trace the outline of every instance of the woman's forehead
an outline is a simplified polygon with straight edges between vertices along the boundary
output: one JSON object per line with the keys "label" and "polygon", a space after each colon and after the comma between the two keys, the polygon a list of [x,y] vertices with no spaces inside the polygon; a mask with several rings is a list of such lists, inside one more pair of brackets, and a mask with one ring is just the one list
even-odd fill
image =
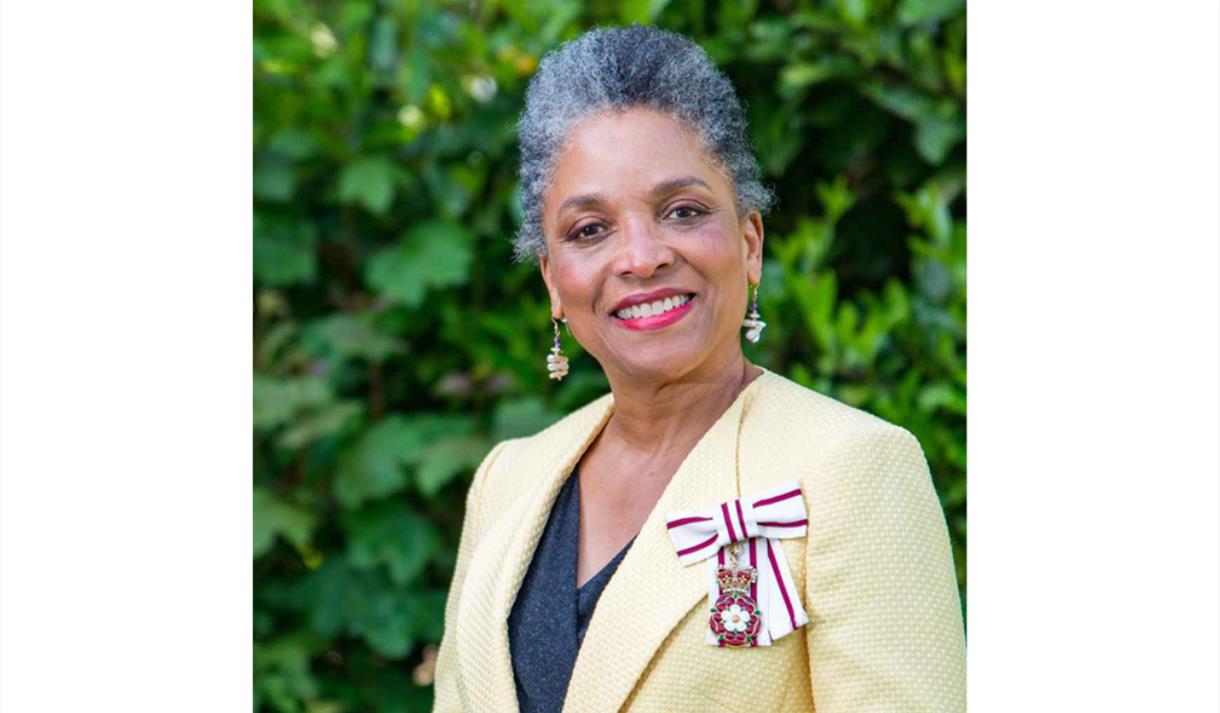
{"label": "woman's forehead", "polygon": [[654,195],[663,187],[682,188],[679,183],[704,188],[716,193],[729,189],[728,179],[702,146],[696,133],[679,120],[669,115],[648,109],[639,108],[618,112],[602,113],[579,122],[571,130],[557,158],[547,201],[549,209],[556,210],[573,196],[592,195],[645,198]]}

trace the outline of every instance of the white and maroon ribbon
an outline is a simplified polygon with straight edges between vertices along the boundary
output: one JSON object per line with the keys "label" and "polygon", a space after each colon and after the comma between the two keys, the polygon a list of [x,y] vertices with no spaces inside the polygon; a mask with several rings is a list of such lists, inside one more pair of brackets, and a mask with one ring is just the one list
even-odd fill
{"label": "white and maroon ribbon", "polygon": [[[757,643],[766,646],[809,622],[778,539],[804,537],[807,531],[807,515],[798,482],[791,480],[749,497],[727,501],[707,510],[693,511],[673,511],[667,514],[667,527],[680,562],[686,566],[702,561],[707,561],[709,607],[713,607],[719,595],[719,584],[716,574],[718,566],[727,562],[725,547],[740,541],[739,565],[749,565],[758,571],[757,582],[750,587],[750,594],[762,611],[762,624]],[[718,645],[716,636],[709,631],[707,635],[708,644]]]}

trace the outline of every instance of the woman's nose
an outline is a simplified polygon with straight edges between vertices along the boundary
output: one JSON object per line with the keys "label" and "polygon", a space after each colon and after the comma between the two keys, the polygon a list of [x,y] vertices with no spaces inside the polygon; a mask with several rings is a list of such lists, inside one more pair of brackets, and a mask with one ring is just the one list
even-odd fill
{"label": "woman's nose", "polygon": [[673,250],[662,238],[661,232],[652,220],[639,217],[626,220],[621,224],[617,249],[615,272],[621,276],[629,275],[645,279],[651,277],[654,271],[674,263],[675,257]]}

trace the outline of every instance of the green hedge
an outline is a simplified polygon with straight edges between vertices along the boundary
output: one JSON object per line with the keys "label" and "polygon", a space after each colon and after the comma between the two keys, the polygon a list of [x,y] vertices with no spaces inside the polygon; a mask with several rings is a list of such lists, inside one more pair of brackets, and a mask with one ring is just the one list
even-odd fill
{"label": "green hedge", "polygon": [[280,711],[421,711],[431,706],[430,668],[461,523],[464,493],[473,469],[496,440],[535,432],[608,388],[596,364],[568,339],[573,374],[558,385],[547,379],[544,363],[551,330],[546,294],[535,267],[512,265],[510,239],[517,223],[514,126],[528,79],[546,50],[594,25],[651,22],[697,38],[730,76],[747,103],[753,142],[780,203],[768,219],[760,310],[770,325],[761,343],[745,347],[751,360],[911,430],[924,446],[950,526],[965,601],[965,4],[935,0],[735,3],[535,0],[478,3],[256,0],[254,55],[254,578],[255,709]]}

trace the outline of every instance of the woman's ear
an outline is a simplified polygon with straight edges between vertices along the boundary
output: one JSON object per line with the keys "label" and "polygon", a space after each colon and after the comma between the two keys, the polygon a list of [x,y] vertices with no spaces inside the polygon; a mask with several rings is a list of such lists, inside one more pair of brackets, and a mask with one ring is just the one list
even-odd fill
{"label": "woman's ear", "polygon": [[538,258],[539,267],[550,298],[552,316],[556,319],[563,319],[564,314],[561,301],[551,274],[551,263],[545,253],[539,253]]}
{"label": "woman's ear", "polygon": [[764,237],[764,231],[760,211],[754,210],[749,213],[742,222],[744,256],[746,264],[748,278],[752,284],[758,284],[761,277],[762,265],[762,256]]}

